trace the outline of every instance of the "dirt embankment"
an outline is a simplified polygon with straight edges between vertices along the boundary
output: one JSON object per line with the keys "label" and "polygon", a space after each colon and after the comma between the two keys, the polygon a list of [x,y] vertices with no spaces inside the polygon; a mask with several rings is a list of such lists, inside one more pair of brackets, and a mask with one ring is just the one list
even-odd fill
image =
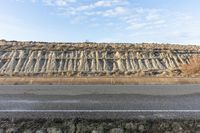
{"label": "dirt embankment", "polygon": [[61,83],[66,84],[88,84],[86,83],[94,84],[98,83],[117,84],[123,84],[127,83],[134,84],[150,83],[155,84],[164,83],[162,84],[171,83],[200,83],[200,79],[196,78],[190,79],[191,75],[185,75],[183,74],[180,66],[191,64],[190,59],[191,57],[200,55],[200,46],[192,46],[161,44],[125,44],[103,43],[100,44],[96,43],[58,43],[36,42],[21,42],[0,40],[0,83],[3,84],[11,83],[13,84],[34,83],[57,84]]}
{"label": "dirt embankment", "polygon": [[3,76],[39,76],[49,76],[86,77],[91,76],[95,77],[104,76],[128,76],[132,75],[137,76],[152,76],[159,75],[164,76],[168,75],[169,76],[180,75],[180,64],[190,64],[189,58],[193,55],[200,55],[200,47],[196,46],[192,46],[153,44],[108,44],[86,43],[55,43],[33,42],[26,42],[8,41],[0,40],[0,75]]}

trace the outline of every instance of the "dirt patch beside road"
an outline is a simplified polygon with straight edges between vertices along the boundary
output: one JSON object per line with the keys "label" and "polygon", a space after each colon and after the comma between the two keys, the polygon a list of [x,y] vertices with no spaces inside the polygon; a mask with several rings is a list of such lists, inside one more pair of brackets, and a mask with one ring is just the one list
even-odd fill
{"label": "dirt patch beside road", "polygon": [[125,85],[130,84],[199,84],[200,82],[200,78],[193,78],[179,77],[175,78],[171,77],[96,77],[98,78],[92,77],[83,77],[77,78],[79,77],[73,78],[57,77],[53,78],[37,77],[31,78],[33,77],[2,77],[4,78],[0,78],[0,84],[3,85],[9,84],[13,85],[22,84],[62,84],[127,84]]}

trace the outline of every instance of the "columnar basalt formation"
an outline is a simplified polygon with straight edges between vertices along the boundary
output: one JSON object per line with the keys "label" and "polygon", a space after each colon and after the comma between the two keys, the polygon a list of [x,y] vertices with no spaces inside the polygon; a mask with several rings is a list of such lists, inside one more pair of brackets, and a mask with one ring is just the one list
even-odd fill
{"label": "columnar basalt formation", "polygon": [[24,42],[10,41],[0,40],[0,75],[2,76],[9,75],[13,76],[18,75],[56,75],[73,76],[77,75],[82,76],[87,76],[91,75],[95,76],[106,75],[132,75],[140,73],[151,75],[162,74],[168,71],[180,70],[179,69],[180,64],[189,63],[189,56],[196,54],[200,54],[200,47],[196,46],[191,46],[159,44],[109,44],[103,43],[99,44],[95,43],[56,43],[34,42]]}

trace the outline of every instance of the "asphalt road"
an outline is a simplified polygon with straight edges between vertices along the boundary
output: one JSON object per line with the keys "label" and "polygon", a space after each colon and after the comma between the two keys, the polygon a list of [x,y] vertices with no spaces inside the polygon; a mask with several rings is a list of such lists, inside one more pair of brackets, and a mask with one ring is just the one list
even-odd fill
{"label": "asphalt road", "polygon": [[141,119],[150,118],[152,119],[163,118],[169,119],[174,118],[174,119],[181,118],[200,118],[200,85],[2,85],[0,88],[0,118],[8,118],[12,117],[17,118],[75,118],[98,119],[132,119],[137,118]]}

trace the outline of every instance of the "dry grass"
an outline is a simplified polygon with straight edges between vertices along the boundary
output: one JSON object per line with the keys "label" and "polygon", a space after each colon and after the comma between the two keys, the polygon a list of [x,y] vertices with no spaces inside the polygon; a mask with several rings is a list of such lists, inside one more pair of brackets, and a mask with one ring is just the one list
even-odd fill
{"label": "dry grass", "polygon": [[191,76],[191,75],[195,75],[200,74],[200,56],[198,55],[194,55],[196,56],[191,56],[189,60],[190,63],[188,64],[182,64],[180,67],[183,74]]}
{"label": "dry grass", "polygon": [[105,77],[97,78],[35,78],[31,78],[25,77],[27,78],[15,77],[8,77],[6,78],[0,78],[0,84],[16,84],[14,85],[21,84],[127,84],[125,85],[130,84],[200,84],[200,78],[194,78],[188,77],[190,78],[184,77],[161,77],[153,77],[155,78],[149,77],[139,77],[141,78],[135,77],[121,77],[109,78]]}

